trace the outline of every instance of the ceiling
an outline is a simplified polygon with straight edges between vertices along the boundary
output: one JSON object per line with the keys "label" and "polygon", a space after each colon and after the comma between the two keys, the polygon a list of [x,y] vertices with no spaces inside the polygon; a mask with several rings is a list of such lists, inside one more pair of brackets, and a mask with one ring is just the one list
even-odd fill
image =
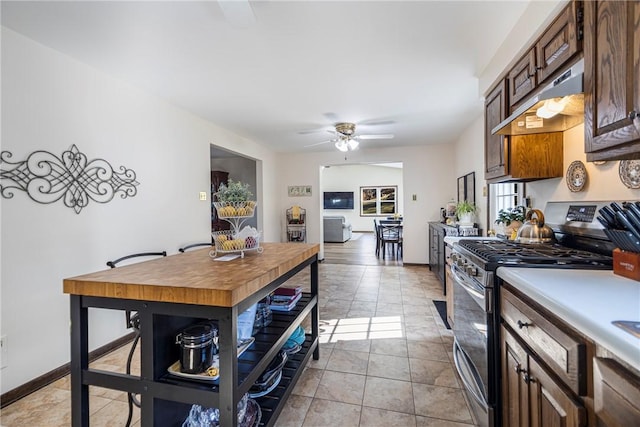
{"label": "ceiling", "polygon": [[311,145],[332,138],[328,132],[337,121],[355,122],[357,134],[395,134],[393,140],[367,140],[360,143],[361,148],[446,143],[452,141],[482,113],[482,100],[478,87],[478,78],[528,5],[528,1],[291,1],[236,1],[240,14],[223,13],[219,1],[127,2],[120,1],[16,2],[2,0],[2,25],[162,98],[235,133],[280,152],[305,152],[335,150],[332,144]]}

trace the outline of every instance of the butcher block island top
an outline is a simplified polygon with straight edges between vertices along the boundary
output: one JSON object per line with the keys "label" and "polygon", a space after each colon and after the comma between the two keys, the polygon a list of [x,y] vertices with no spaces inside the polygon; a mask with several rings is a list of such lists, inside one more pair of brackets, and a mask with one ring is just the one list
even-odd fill
{"label": "butcher block island top", "polygon": [[319,244],[287,243],[262,243],[264,250],[262,254],[247,252],[244,257],[228,261],[214,261],[209,255],[210,248],[201,249],[75,277],[64,279],[63,286],[64,293],[77,295],[175,303],[179,303],[228,307],[232,307],[236,305],[304,261],[318,254]]}

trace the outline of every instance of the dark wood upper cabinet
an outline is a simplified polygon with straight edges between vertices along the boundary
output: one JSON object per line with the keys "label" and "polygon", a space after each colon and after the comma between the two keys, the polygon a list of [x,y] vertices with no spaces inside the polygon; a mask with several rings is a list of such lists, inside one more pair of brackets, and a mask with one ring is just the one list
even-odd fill
{"label": "dark wood upper cabinet", "polygon": [[558,75],[566,64],[578,53],[582,51],[583,17],[583,5],[581,1],[574,1],[567,6],[546,29],[538,40],[508,72],[507,77],[509,92],[509,104],[512,112],[523,99]]}
{"label": "dark wood upper cabinet", "polygon": [[492,135],[491,130],[507,117],[507,93],[506,80],[503,79],[489,94],[486,98],[485,103],[485,179],[488,180],[507,175],[508,173],[508,165],[506,161],[508,155],[507,150],[507,137],[500,135]]}
{"label": "dark wood upper cabinet", "polygon": [[510,104],[512,107],[533,91],[537,84],[536,75],[536,60],[535,49],[532,48],[519,60],[517,64],[512,67],[507,76]]}
{"label": "dark wood upper cabinet", "polygon": [[598,1],[585,3],[585,38],[584,42],[585,54],[585,149],[588,161],[628,159],[640,159],[640,1]]}
{"label": "dark wood upper cabinet", "polygon": [[485,102],[485,179],[490,183],[522,181],[522,182],[563,176],[563,136],[561,132],[557,132],[529,135],[523,135],[507,137],[499,135],[492,135],[491,130],[507,117],[507,80],[502,80],[487,96]]}
{"label": "dark wood upper cabinet", "polygon": [[551,25],[547,29],[535,45],[536,57],[536,75],[538,83],[543,83],[557,71],[577,53],[581,50],[583,15],[583,5],[581,1],[577,1],[571,3],[565,8]]}

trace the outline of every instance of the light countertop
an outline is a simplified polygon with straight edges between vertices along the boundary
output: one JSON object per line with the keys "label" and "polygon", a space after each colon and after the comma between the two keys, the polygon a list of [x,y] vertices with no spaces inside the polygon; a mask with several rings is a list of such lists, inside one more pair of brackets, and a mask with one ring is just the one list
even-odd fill
{"label": "light countertop", "polygon": [[456,243],[457,243],[461,240],[465,239],[480,240],[500,240],[500,239],[496,237],[478,236],[469,236],[465,237],[461,236],[445,236],[444,238],[444,242],[450,246],[452,246]]}
{"label": "light countertop", "polygon": [[498,276],[546,308],[571,326],[640,371],[640,339],[612,324],[614,320],[640,321],[640,283],[614,274],[612,271],[499,267],[497,271]]}

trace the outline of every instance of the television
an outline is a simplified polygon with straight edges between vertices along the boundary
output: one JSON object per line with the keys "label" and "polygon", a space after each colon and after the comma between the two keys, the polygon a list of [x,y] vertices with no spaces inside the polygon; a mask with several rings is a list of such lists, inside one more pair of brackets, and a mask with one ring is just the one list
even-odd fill
{"label": "television", "polygon": [[323,197],[323,205],[324,209],[354,209],[354,192],[324,192]]}

